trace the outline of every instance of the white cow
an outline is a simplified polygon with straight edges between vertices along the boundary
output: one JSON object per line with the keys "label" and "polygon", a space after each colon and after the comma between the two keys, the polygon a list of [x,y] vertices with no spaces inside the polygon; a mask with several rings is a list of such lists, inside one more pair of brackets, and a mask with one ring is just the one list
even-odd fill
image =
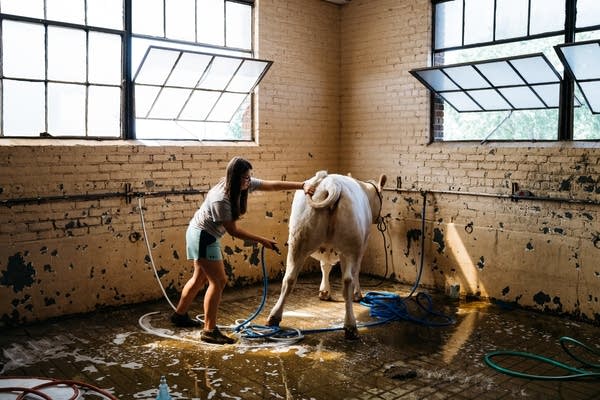
{"label": "white cow", "polygon": [[280,297],[270,313],[268,320],[268,326],[278,326],[281,321],[285,300],[292,290],[302,266],[310,255],[319,260],[323,269],[323,279],[320,290],[329,290],[328,281],[325,288],[325,274],[329,274],[332,265],[340,261],[343,284],[343,295],[346,306],[344,326],[346,339],[355,339],[359,337],[352,305],[353,295],[360,297],[360,289],[358,278],[362,260],[366,247],[372,223],[377,223],[382,205],[381,189],[386,180],[385,174],[381,176],[378,183],[360,181],[348,176],[334,174],[328,175],[326,171],[320,171],[309,181],[316,189],[312,198],[301,191],[297,191],[293,200],[289,226],[288,250],[286,270],[282,283]]}

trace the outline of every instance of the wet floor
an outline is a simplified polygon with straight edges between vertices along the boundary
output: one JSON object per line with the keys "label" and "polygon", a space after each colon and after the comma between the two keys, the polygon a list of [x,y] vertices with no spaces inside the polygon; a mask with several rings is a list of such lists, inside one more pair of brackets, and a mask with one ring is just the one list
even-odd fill
{"label": "wet floor", "polygon": [[[600,377],[563,380],[535,380],[510,376],[486,365],[484,357],[492,351],[503,350],[526,352],[544,356],[581,369],[582,365],[568,356],[561,347],[558,339],[566,335],[587,344],[594,351],[600,351],[600,328],[581,322],[478,302],[454,301],[438,294],[431,294],[431,306],[442,316],[432,316],[428,325],[401,320],[359,329],[360,339],[348,342],[339,327],[343,320],[344,309],[339,285],[333,285],[335,301],[325,302],[317,300],[319,276],[307,276],[300,279],[287,304],[281,325],[307,333],[302,337],[287,337],[285,341],[243,338],[234,346],[217,346],[200,343],[199,332],[192,329],[174,330],[168,322],[170,307],[166,300],[17,328],[4,328],[0,338],[0,378],[19,376],[69,379],[94,385],[107,391],[119,399],[156,399],[161,375],[165,375],[172,399],[540,399],[600,399]],[[220,311],[219,324],[237,326],[260,307],[263,286],[241,289],[227,289]],[[515,357],[494,358],[502,367],[540,376],[564,375],[571,373],[548,364]],[[362,277],[363,290],[406,297],[411,287]],[[270,285],[265,307],[252,323],[263,324],[279,293],[279,285]],[[378,322],[370,313],[373,309],[356,303],[354,309],[360,324],[367,325]],[[408,315],[423,318],[424,312],[413,299],[406,300]],[[600,357],[588,352],[582,355],[598,364]],[[194,304],[194,312],[201,312],[201,301]],[[454,323],[444,326],[445,316],[453,319]],[[424,297],[420,303],[426,308],[428,299]],[[0,392],[0,399],[13,398]],[[327,331],[315,333],[309,331],[323,328]]]}

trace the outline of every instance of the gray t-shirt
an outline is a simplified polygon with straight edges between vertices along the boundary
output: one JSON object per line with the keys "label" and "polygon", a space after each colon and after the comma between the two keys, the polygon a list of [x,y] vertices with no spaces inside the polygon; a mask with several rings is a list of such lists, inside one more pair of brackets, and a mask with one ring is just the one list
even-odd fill
{"label": "gray t-shirt", "polygon": [[[223,224],[224,221],[229,221],[233,220],[230,200],[225,192],[225,181],[223,178],[219,183],[209,190],[200,208],[195,213],[189,224],[199,229],[205,230],[216,238],[220,238],[227,232]],[[262,180],[252,177],[250,181],[249,192],[256,190],[261,186]]]}

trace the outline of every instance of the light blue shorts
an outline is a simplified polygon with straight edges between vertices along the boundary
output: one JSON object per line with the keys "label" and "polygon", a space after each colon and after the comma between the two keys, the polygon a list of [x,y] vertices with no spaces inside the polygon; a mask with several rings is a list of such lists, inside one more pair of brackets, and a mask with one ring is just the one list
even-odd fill
{"label": "light blue shorts", "polygon": [[206,259],[212,261],[222,260],[222,257],[220,241],[209,233],[205,231],[189,225],[186,234],[186,244],[187,260],[193,260]]}

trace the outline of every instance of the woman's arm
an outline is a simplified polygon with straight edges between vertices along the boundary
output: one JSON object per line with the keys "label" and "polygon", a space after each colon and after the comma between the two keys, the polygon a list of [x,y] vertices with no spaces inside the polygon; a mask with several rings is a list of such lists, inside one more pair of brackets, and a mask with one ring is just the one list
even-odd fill
{"label": "woman's arm", "polygon": [[305,193],[310,195],[314,194],[314,190],[307,182],[285,181],[262,180],[261,185],[256,189],[259,190],[269,191],[286,190],[304,190]]}
{"label": "woman's arm", "polygon": [[237,226],[236,221],[224,221],[223,225],[228,233],[234,237],[245,240],[249,240],[257,242],[262,244],[269,249],[278,250],[275,241],[252,233],[242,229]]}

